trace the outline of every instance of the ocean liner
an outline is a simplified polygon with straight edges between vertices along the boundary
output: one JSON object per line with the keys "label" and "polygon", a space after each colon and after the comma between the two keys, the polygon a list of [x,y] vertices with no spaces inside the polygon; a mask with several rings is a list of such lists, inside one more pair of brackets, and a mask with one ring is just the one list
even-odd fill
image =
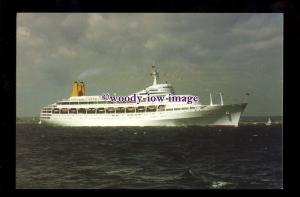
{"label": "ocean liner", "polygon": [[[58,101],[41,109],[40,118],[40,123],[45,124],[51,124],[65,126],[187,126],[191,125],[210,126],[227,126],[238,127],[240,117],[246,107],[247,102],[231,104],[224,104],[221,92],[220,95],[220,104],[213,104],[211,94],[210,95],[210,104],[204,106],[198,99],[190,100],[187,99],[198,98],[192,95],[176,95],[172,85],[168,83],[158,83],[159,74],[155,66],[152,66],[153,70],[150,74],[154,77],[152,85],[140,91],[128,96],[128,98],[139,98],[140,102],[130,100],[126,101],[120,101],[109,99],[103,95],[89,96],[84,95],[86,91],[84,82],[74,82],[71,97],[64,99]],[[161,100],[150,100],[151,97],[160,98],[164,98]]]}

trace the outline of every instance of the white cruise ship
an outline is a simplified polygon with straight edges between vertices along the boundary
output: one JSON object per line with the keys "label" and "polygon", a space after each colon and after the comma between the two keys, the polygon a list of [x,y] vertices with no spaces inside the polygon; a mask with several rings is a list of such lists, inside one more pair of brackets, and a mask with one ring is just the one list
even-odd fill
{"label": "white cruise ship", "polygon": [[[165,83],[158,83],[158,73],[154,65],[152,74],[154,78],[153,84],[145,89],[128,96],[129,97],[141,97],[140,102],[125,101],[117,102],[104,98],[100,95],[92,96],[85,96],[85,83],[74,81],[72,95],[67,99],[60,100],[52,104],[42,108],[40,115],[40,123],[51,124],[65,126],[187,126],[191,125],[212,126],[230,126],[237,127],[239,123],[239,119],[247,104],[246,102],[224,105],[221,92],[220,94],[221,104],[213,104],[211,96],[209,105],[204,105],[195,99],[190,102],[186,102],[187,98],[197,98],[192,95],[176,95],[171,84]],[[148,98],[153,96],[165,99],[158,101],[152,101]]]}

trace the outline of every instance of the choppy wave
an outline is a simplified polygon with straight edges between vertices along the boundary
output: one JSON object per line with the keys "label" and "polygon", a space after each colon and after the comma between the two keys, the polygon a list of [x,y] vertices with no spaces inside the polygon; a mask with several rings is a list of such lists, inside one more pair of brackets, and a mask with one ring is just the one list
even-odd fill
{"label": "choppy wave", "polygon": [[51,127],[34,124],[17,124],[16,139],[16,188],[23,188],[109,189],[115,188],[138,189],[228,189],[261,188],[282,188],[282,125],[273,125],[269,127],[262,125],[242,125],[236,128],[184,127],[171,128],[167,127],[149,127],[85,128]]}

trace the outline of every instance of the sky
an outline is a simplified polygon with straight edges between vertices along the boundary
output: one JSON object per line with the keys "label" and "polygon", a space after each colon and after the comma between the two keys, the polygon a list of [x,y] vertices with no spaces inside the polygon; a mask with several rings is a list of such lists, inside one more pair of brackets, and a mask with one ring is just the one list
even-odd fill
{"label": "sky", "polygon": [[212,92],[213,103],[220,103],[219,92],[223,93],[224,104],[244,101],[246,92],[251,94],[248,99],[249,103],[243,115],[248,116],[256,115],[263,116],[282,115],[283,111],[283,14],[279,13],[236,13],[110,13],[17,13],[17,70],[16,74],[17,116],[38,116],[42,107],[61,99],[70,97],[72,89],[72,83],[76,80],[81,80],[85,82],[87,95],[98,95],[104,92],[117,93],[117,95],[129,95],[153,84],[153,79],[150,75],[152,63],[156,65],[160,74],[159,82],[167,82],[173,85],[176,94],[190,94],[199,96],[201,104],[209,104],[209,92]]}

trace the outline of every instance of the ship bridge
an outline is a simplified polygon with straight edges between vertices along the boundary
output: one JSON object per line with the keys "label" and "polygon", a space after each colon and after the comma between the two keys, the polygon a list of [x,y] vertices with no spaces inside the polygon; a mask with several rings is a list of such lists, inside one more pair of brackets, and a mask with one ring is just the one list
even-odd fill
{"label": "ship bridge", "polygon": [[135,94],[140,95],[158,95],[173,94],[175,93],[172,85],[167,83],[161,84],[158,83],[159,74],[157,70],[156,70],[154,65],[152,66],[153,70],[150,74],[151,75],[154,77],[153,81],[153,85],[150,86],[145,89],[135,93]]}
{"label": "ship bridge", "polygon": [[174,94],[174,90],[171,84],[156,84],[158,85],[154,85],[147,87],[147,88],[136,93],[138,95],[161,95],[170,94]]}

